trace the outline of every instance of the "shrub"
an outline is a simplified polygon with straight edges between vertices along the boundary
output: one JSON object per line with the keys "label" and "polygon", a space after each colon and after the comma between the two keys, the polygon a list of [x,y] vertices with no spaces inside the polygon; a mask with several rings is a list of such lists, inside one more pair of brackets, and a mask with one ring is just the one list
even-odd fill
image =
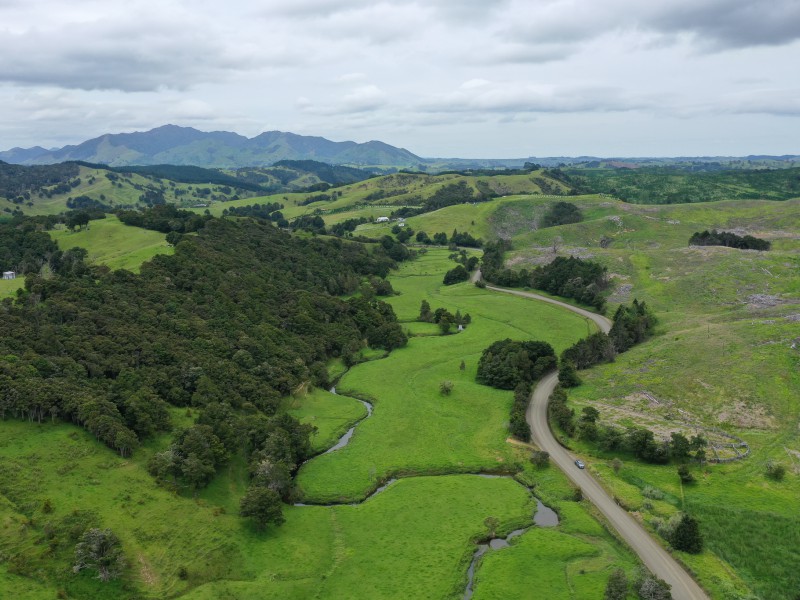
{"label": "shrub", "polygon": [[625,573],[622,569],[618,568],[612,572],[607,583],[604,596],[604,600],[623,600],[627,597],[628,585],[628,581]]}
{"label": "shrub", "polygon": [[691,483],[695,481],[694,477],[686,464],[682,464],[677,467],[677,472],[681,482],[686,484]]}
{"label": "shrub", "polygon": [[642,491],[642,495],[647,498],[655,500],[663,500],[664,496],[664,492],[660,490],[651,486],[646,486]]}
{"label": "shrub", "polygon": [[785,478],[786,469],[784,465],[775,461],[769,460],[766,465],[766,476],[771,479],[775,481],[781,481]]}
{"label": "shrub", "polygon": [[531,463],[539,468],[549,466],[549,453],[545,451],[536,450],[531,453],[530,460]]}

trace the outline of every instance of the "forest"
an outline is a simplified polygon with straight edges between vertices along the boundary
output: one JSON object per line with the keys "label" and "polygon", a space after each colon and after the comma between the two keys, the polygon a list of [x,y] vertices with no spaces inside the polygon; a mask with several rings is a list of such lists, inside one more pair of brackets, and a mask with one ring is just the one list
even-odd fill
{"label": "forest", "polygon": [[380,245],[370,248],[358,243],[290,236],[267,223],[250,220],[230,221],[175,211],[168,220],[163,206],[141,213],[142,225],[160,229],[167,219],[174,232],[194,228],[198,235],[180,237],[173,256],[159,256],[143,266],[140,275],[85,263],[85,249],[60,250],[25,218],[3,225],[3,259],[48,267],[53,276],[44,277],[31,268],[18,299],[5,298],[0,307],[0,417],[37,421],[61,419],[79,424],[124,457],[134,452],[142,438],[171,429],[169,406],[193,407],[201,412],[196,425],[176,433],[171,449],[153,459],[150,473],[168,485],[194,490],[205,485],[232,454],[245,453],[254,481],[276,493],[259,492],[262,499],[289,498],[292,472],[309,454],[309,427],[276,412],[280,399],[304,385],[329,386],[326,362],[336,356],[351,364],[365,345],[388,350],[405,345],[406,339],[390,306],[374,298],[354,297],[346,301],[337,297],[355,292],[364,280],[383,278],[396,263]]}

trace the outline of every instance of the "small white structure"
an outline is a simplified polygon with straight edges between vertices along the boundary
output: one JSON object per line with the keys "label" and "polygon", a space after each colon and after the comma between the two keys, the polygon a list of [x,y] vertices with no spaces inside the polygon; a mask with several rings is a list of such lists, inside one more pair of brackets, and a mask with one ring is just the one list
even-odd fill
{"label": "small white structure", "polygon": [[382,216],[377,218],[376,223],[384,223],[389,222],[390,218],[386,216]]}
{"label": "small white structure", "polygon": [[5,280],[11,280],[16,279],[16,272],[12,271],[4,271],[2,275],[2,279]]}

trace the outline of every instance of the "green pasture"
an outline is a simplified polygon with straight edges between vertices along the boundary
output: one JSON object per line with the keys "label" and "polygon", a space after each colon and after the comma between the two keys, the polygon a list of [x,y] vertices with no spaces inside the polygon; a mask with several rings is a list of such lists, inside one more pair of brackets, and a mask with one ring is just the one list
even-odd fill
{"label": "green pasture", "polygon": [[285,402],[285,410],[300,421],[313,425],[317,430],[312,439],[312,446],[315,452],[322,451],[330,447],[356,422],[366,416],[367,410],[362,403],[350,397],[334,394],[322,389],[315,389],[310,392],[301,396],[287,398]]}
{"label": "green pasture", "polygon": [[[559,352],[579,338],[594,330],[584,319],[552,306],[476,288],[468,283],[446,287],[441,284],[442,274],[454,264],[444,250],[434,250],[403,266],[391,280],[399,295],[389,299],[401,321],[416,320],[422,299],[428,300],[433,308],[441,307],[470,314],[473,322],[463,332],[446,336],[412,337],[407,347],[393,351],[387,358],[358,365],[349,371],[339,383],[336,391],[371,400],[375,407],[372,417],[361,423],[347,446],[335,452],[317,457],[301,468],[297,481],[305,499],[316,502],[359,499],[390,477],[397,475],[515,470],[513,456],[505,441],[511,394],[474,383],[477,363],[483,349],[497,339],[538,339],[550,342]],[[439,385],[444,379],[454,382],[453,392],[447,396],[440,395]],[[462,359],[466,370],[459,370]]]}
{"label": "green pasture", "polygon": [[[511,479],[488,479],[476,476],[424,477],[400,480],[362,505],[329,507],[285,507],[286,524],[260,533],[233,513],[201,499],[176,495],[158,487],[143,468],[147,451],[130,460],[122,460],[83,431],[68,424],[37,424],[1,421],[3,466],[0,475],[0,545],[4,558],[0,578],[5,591],[26,590],[53,598],[59,588],[70,597],[91,598],[176,597],[207,598],[232,597],[242,598],[317,597],[338,598],[350,594],[380,598],[458,597],[465,583],[466,566],[475,548],[474,541],[485,534],[484,519],[489,515],[499,518],[505,531],[529,522],[534,504],[527,490]],[[75,576],[68,569],[76,536],[88,526],[111,527],[121,539],[130,566],[122,581],[104,586],[88,574]],[[41,510],[45,499],[51,500],[52,513]],[[187,568],[186,580],[177,577],[181,566]]]}
{"label": "green pasture", "polygon": [[482,557],[475,571],[474,598],[524,598],[534,595],[545,595],[549,598],[572,598],[587,599],[602,598],[608,577],[615,568],[623,568],[632,579],[638,571],[638,561],[630,551],[617,542],[592,514],[593,508],[585,501],[575,502],[573,489],[563,473],[553,466],[542,468],[532,467],[526,460],[524,471],[518,476],[519,480],[532,487],[536,495],[559,515],[559,526],[551,528],[533,527],[511,542],[511,547],[489,552]]}
{"label": "green pasture", "polygon": [[159,254],[172,254],[174,248],[167,243],[164,234],[155,231],[124,225],[115,215],[107,215],[105,219],[91,221],[88,227],[80,230],[72,231],[65,228],[49,232],[61,249],[65,250],[75,247],[85,248],[88,252],[88,261],[105,265],[113,269],[126,269],[138,273],[141,264]]}
{"label": "green pasture", "polygon": [[25,277],[20,276],[12,280],[0,280],[0,299],[7,297],[15,297],[17,290],[23,288],[25,283]]}

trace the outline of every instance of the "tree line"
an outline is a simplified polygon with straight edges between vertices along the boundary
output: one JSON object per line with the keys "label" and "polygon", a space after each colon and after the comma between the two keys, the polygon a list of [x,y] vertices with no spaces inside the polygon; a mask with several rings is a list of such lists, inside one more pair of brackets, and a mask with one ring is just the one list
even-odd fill
{"label": "tree line", "polygon": [[491,283],[506,287],[530,287],[563,297],[570,298],[594,308],[600,313],[604,312],[606,302],[602,292],[608,287],[607,269],[598,263],[574,257],[557,257],[548,264],[537,267],[530,271],[523,269],[516,271],[505,267],[503,256],[511,247],[510,241],[498,240],[485,244],[481,270],[483,278]]}
{"label": "tree line", "polygon": [[705,230],[701,232],[696,232],[689,238],[689,245],[702,246],[723,246],[738,249],[748,249],[765,251],[770,250],[771,246],[770,242],[750,235],[740,236],[734,233],[714,230]]}

